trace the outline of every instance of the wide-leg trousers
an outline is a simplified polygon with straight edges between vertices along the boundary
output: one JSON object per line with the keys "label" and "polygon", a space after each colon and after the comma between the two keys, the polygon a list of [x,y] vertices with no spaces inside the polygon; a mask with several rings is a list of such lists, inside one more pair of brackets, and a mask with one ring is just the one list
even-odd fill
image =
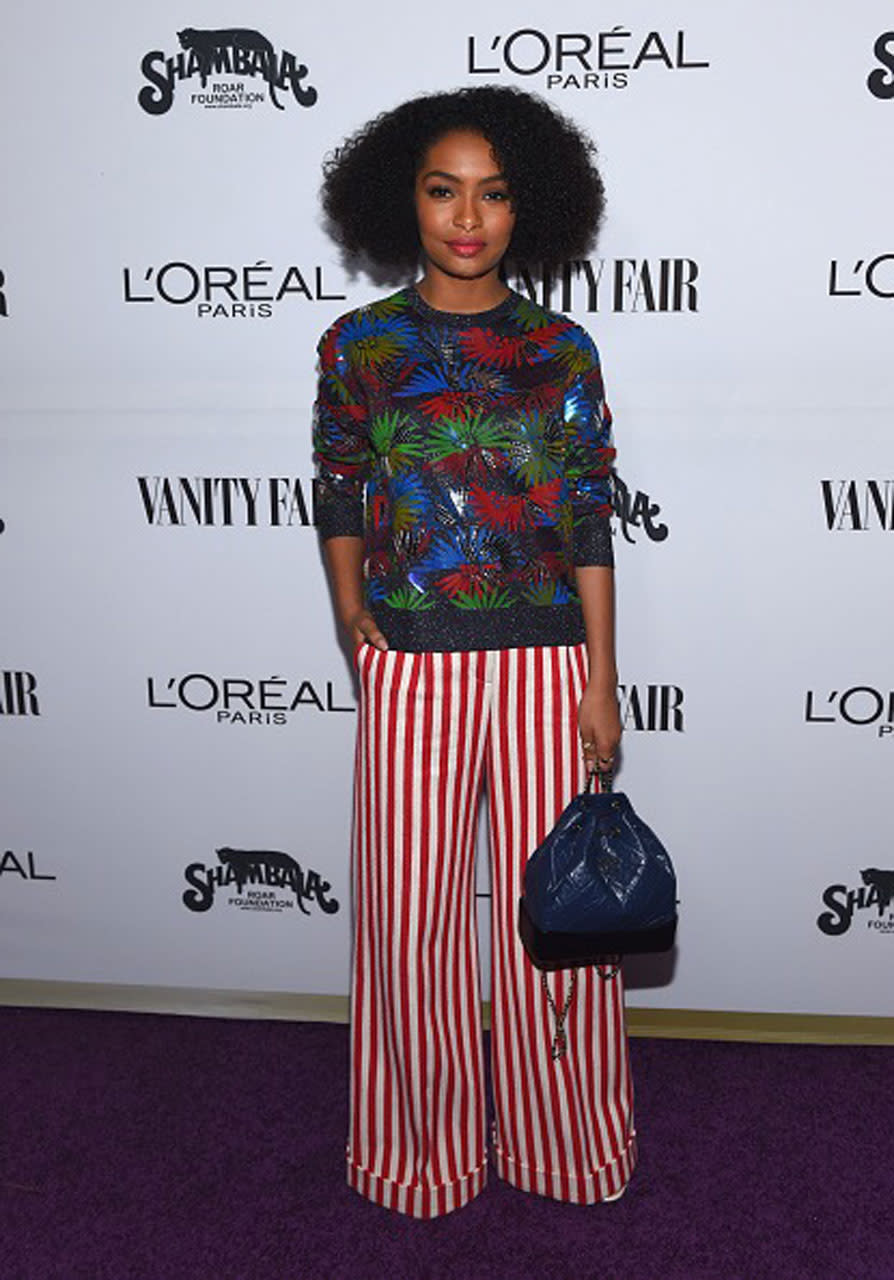
{"label": "wide-leg trousers", "polygon": [[[483,651],[410,653],[361,645],[356,660],[361,692],[356,761],[353,865],[355,921],[352,979],[352,1037],[348,1181],[359,1193],[380,1204],[423,1219],[446,1213],[467,1203],[485,1184],[487,1152],[474,878],[478,802],[485,782],[491,852],[492,920],[492,1156],[496,1173],[518,1188],[573,1203],[594,1203],[624,1188],[636,1161],[636,1146],[621,974],[603,978],[595,968],[581,968],[566,1019],[567,1053],[552,1059],[554,1020],[539,972],[530,964],[517,936],[516,919],[524,862],[586,779],[576,718],[588,661],[583,645]],[[549,991],[561,1011],[572,976],[566,972],[548,975]]]}

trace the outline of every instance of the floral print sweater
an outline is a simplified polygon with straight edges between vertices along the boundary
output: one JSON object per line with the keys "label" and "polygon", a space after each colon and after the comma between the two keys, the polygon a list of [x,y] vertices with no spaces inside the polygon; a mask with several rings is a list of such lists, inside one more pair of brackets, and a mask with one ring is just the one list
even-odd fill
{"label": "floral print sweater", "polygon": [[611,416],[605,401],[598,353],[588,333],[566,317],[545,310],[512,291],[496,308],[473,314],[454,314],[431,308],[412,286],[337,319],[319,342],[319,388],[314,417],[317,522],[321,537],[358,536],[365,540],[364,580],[367,603],[392,648],[412,651],[485,649],[578,643],[586,637],[575,584],[575,566],[613,564],[610,524],[612,463]]}

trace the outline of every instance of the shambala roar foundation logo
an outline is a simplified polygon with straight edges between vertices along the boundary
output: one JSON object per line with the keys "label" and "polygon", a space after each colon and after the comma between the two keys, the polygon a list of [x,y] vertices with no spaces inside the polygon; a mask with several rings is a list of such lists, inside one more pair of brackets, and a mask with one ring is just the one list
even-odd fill
{"label": "shambala roar foundation logo", "polygon": [[880,34],[874,43],[873,50],[876,58],[882,65],[871,71],[867,78],[867,87],[873,96],[881,100],[889,100],[894,98],[894,31],[888,31]]}
{"label": "shambala roar foundation logo", "polygon": [[[139,105],[150,115],[160,115],[169,111],[174,99],[176,86],[198,76],[202,91],[190,93],[190,104],[206,108],[251,108],[267,98],[277,110],[286,110],[278,94],[290,93],[297,105],[308,108],[315,104],[318,96],[316,88],[303,83],[309,68],[287,49],[278,54],[270,41],[259,31],[247,28],[201,29],[187,27],[177,33],[181,51],[171,57],[161,50],[146,52],[141,62],[142,73],[148,82],[137,95]],[[264,83],[266,90],[246,88],[245,80]],[[212,80],[209,91],[209,77],[226,77]]]}
{"label": "shambala roar foundation logo", "polygon": [[856,911],[872,911],[866,922],[867,928],[877,932],[894,935],[894,870],[875,868],[867,868],[859,872],[863,883],[856,889],[843,884],[829,885],[822,896],[823,904],[829,909],[818,916],[816,923],[819,930],[828,936],[840,936],[850,929]]}
{"label": "shambala roar foundation logo", "polygon": [[278,913],[297,907],[302,914],[311,915],[307,905],[314,905],[327,916],[339,912],[340,903],[329,895],[332,885],[313,870],[304,868],[290,855],[278,850],[247,850],[223,847],[216,851],[220,866],[210,866],[197,862],[190,864],[183,873],[189,886],[182,894],[183,904],[191,911],[199,913],[207,911],[213,906],[217,889],[229,893],[228,904],[239,909]]}

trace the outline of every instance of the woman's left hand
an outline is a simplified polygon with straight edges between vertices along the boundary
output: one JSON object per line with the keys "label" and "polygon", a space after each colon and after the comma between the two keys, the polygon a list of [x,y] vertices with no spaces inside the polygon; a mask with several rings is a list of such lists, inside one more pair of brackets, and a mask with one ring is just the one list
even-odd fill
{"label": "woman's left hand", "polygon": [[617,696],[614,688],[603,688],[588,683],[579,705],[578,718],[582,749],[585,757],[588,773],[598,769],[605,770],[613,767],[622,732]]}

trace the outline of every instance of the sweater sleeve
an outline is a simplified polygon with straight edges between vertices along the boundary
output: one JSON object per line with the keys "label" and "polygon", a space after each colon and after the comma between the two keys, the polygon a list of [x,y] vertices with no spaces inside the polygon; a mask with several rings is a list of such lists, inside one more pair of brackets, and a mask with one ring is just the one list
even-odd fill
{"label": "sweater sleeve", "polygon": [[570,487],[573,522],[572,546],[574,563],[579,566],[594,565],[612,566],[614,562],[610,520],[612,508],[614,447],[612,441],[612,415],[606,402],[598,352],[591,339],[583,332],[582,354],[587,366],[577,373],[567,388],[564,399],[564,413],[566,440],[566,476]]}
{"label": "sweater sleeve", "polygon": [[371,467],[371,450],[367,427],[367,409],[339,340],[339,327],[337,323],[323,335],[318,345],[318,389],[313,418],[313,444],[317,481],[315,498],[318,531],[323,540],[336,536],[364,536],[364,489]]}

